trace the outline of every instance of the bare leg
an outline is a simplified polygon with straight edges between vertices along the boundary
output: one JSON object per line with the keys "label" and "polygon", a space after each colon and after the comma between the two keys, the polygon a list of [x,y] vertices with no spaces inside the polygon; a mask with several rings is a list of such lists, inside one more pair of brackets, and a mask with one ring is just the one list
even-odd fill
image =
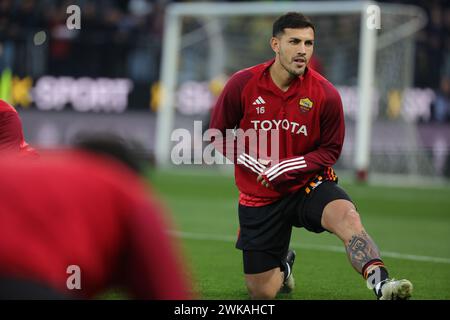
{"label": "bare leg", "polygon": [[322,217],[322,226],[326,229],[337,235],[344,243],[348,257],[352,266],[357,272],[361,273],[364,266],[371,260],[380,258],[380,253],[375,243],[367,233],[364,228],[355,207],[350,201],[341,199],[330,202],[325,208]]}
{"label": "bare leg", "polygon": [[284,273],[279,268],[275,268],[268,271],[260,273],[254,274],[245,274],[245,279],[247,287],[249,294],[252,299],[274,299],[276,296],[282,285],[284,277]]}

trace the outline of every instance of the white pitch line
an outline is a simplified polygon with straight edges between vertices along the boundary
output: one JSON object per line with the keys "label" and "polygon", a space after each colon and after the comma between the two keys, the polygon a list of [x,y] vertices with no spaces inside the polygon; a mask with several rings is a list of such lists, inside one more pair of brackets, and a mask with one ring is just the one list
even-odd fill
{"label": "white pitch line", "polygon": [[[209,234],[195,233],[176,231],[169,231],[169,234],[173,235],[177,237],[185,239],[206,240],[210,240],[230,242],[236,242],[236,236]],[[450,264],[450,258],[434,257],[408,254],[404,254],[395,252],[383,251],[381,256],[397,259],[409,260],[413,261],[432,262]],[[330,245],[323,245],[291,243],[291,247],[300,249],[315,250],[333,252],[337,252],[344,253],[345,251],[343,247]]]}

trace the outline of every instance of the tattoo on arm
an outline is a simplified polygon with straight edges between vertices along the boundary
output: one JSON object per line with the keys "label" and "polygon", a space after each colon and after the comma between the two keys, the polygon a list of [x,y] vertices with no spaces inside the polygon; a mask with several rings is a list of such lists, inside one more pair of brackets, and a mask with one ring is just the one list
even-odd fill
{"label": "tattoo on arm", "polygon": [[353,235],[346,248],[350,261],[355,270],[361,273],[363,268],[366,263],[373,259],[376,259],[380,257],[379,251],[377,247],[373,241],[367,233],[363,231],[359,234]]}

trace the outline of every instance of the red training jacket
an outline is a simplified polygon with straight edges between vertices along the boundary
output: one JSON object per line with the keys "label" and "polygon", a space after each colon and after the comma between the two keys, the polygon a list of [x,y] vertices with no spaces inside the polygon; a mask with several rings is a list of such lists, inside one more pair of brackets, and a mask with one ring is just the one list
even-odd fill
{"label": "red training jacket", "polygon": [[[271,145],[269,136],[267,143],[252,145],[231,145],[235,150],[232,159],[235,164],[235,177],[237,186],[240,192],[240,203],[249,206],[261,206],[275,201],[285,194],[294,192],[303,187],[319,173],[324,179],[336,179],[331,167],[335,164],[342,150],[345,129],[342,102],[339,93],[331,83],[311,68],[307,68],[304,74],[293,81],[286,93],[277,87],[270,76],[269,68],[275,60],[271,60],[262,64],[239,71],[230,78],[219,98],[212,113],[210,128],[218,129],[224,136],[227,129],[239,128],[248,133],[248,129],[253,129],[259,134],[264,131],[268,133],[278,133],[279,137],[277,141],[278,153],[273,155],[275,148]],[[230,141],[225,140],[225,143],[215,141],[222,153],[228,155],[230,150]],[[267,188],[257,183],[256,178],[260,173],[272,188]]]}
{"label": "red training jacket", "polygon": [[[163,212],[141,181],[126,167],[112,159],[83,152],[69,151],[43,153],[37,160],[13,157],[0,157],[0,277],[28,280],[43,284],[60,292],[82,298],[91,298],[112,286],[123,286],[134,298],[147,299],[191,299],[189,281],[178,251],[167,233],[168,224]],[[67,282],[71,274],[67,268],[73,264],[80,268],[81,289],[68,290]]]}
{"label": "red training jacket", "polygon": [[24,139],[21,120],[17,112],[13,107],[3,100],[0,99],[0,152],[11,152],[18,153],[22,156],[28,156],[37,157],[37,152],[32,148],[28,145]]}

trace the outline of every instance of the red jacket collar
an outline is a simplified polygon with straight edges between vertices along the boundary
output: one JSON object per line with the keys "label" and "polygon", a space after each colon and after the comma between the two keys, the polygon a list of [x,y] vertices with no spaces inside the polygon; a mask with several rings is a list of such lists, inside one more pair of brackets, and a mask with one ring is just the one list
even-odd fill
{"label": "red jacket collar", "polygon": [[293,95],[298,94],[298,90],[301,84],[305,78],[309,76],[308,67],[305,68],[305,73],[292,82],[289,88],[286,92],[282,91],[274,82],[270,75],[269,69],[275,61],[274,57],[273,59],[267,61],[261,64],[261,68],[260,68],[257,76],[258,78],[258,86],[262,88],[270,91],[277,95],[282,95],[285,99]]}

